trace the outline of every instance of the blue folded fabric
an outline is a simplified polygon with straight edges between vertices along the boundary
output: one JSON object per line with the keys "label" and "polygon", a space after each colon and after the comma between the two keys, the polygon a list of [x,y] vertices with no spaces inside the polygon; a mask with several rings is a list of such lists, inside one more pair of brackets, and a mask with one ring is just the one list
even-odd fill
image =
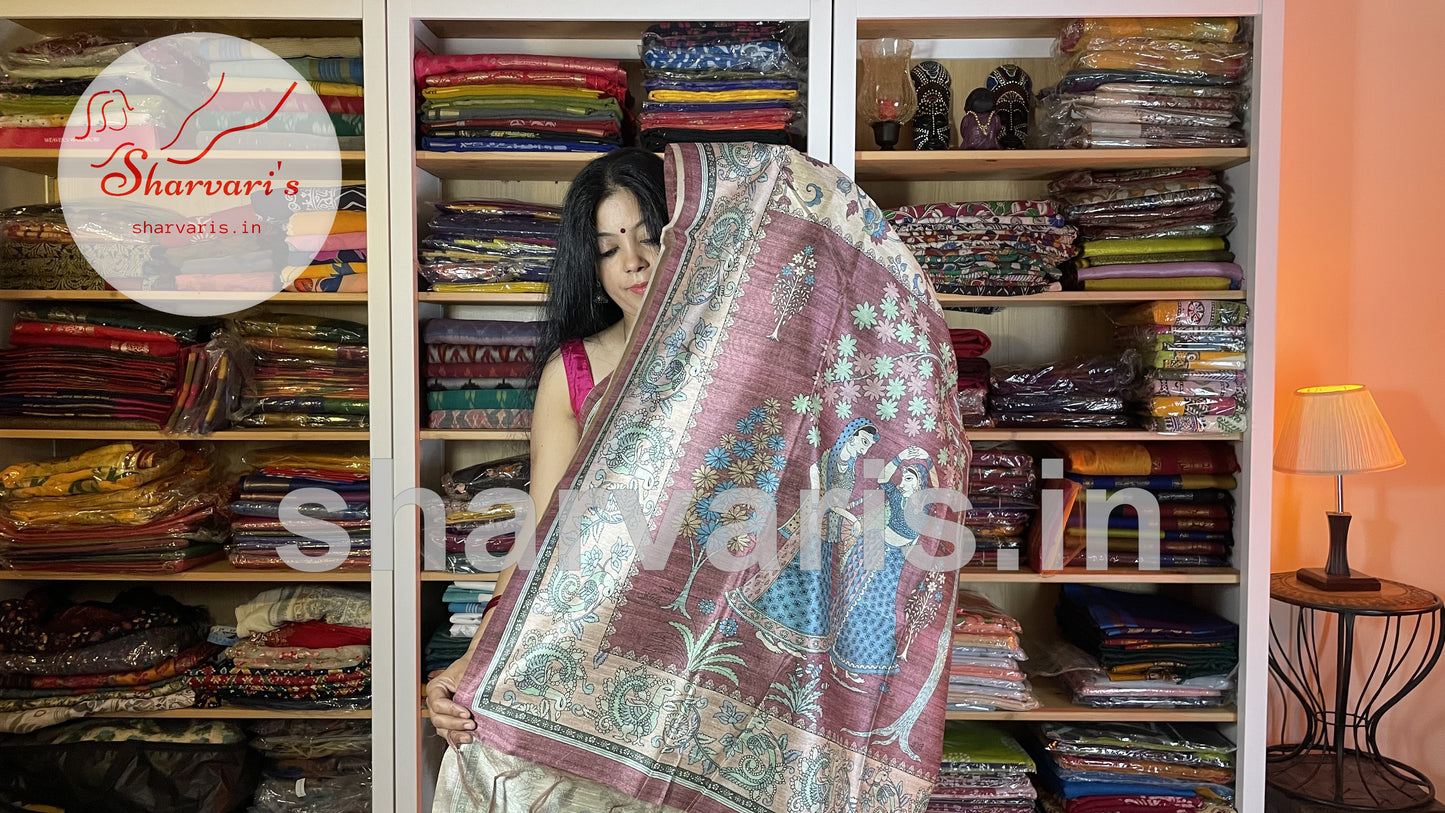
{"label": "blue folded fabric", "polygon": [[487,602],[465,602],[461,603],[449,603],[446,610],[451,613],[480,613],[486,608]]}
{"label": "blue folded fabric", "polygon": [[667,79],[648,79],[643,83],[646,91],[661,90],[708,92],[719,92],[753,90],[798,90],[801,85],[798,81],[775,79],[739,80],[708,80],[691,81]]}

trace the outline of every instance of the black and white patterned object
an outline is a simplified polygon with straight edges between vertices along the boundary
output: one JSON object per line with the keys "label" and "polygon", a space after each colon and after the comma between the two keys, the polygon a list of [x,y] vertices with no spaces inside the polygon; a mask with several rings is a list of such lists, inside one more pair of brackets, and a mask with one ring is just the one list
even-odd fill
{"label": "black and white patterned object", "polygon": [[910,77],[915,87],[918,101],[918,108],[913,120],[913,140],[915,150],[945,150],[950,147],[952,139],[951,114],[951,78],[946,68],[936,61],[929,60],[919,63],[910,70]]}
{"label": "black and white patterned object", "polygon": [[993,70],[987,80],[987,87],[995,95],[995,110],[1002,124],[999,145],[1005,149],[1022,149],[1026,147],[1033,102],[1031,79],[1023,69],[1014,64],[1003,64]]}

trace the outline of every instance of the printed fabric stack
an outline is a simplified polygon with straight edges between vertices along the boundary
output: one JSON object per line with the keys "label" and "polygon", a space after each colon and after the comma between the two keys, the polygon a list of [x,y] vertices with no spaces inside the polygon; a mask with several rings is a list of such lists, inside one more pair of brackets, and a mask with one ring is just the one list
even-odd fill
{"label": "printed fabric stack", "polygon": [[1050,147],[1078,148],[1099,147],[1238,147],[1247,143],[1243,122],[1247,90],[1243,85],[1250,68],[1251,47],[1247,30],[1242,30],[1237,20],[1226,18],[1113,18],[1070,20],[1055,45],[1062,78],[1055,87],[1041,93],[1042,127]]}
{"label": "printed fabric stack", "polygon": [[1028,776],[1035,768],[1033,760],[1018,742],[1000,727],[986,722],[947,722],[945,726],[939,778],[925,809],[926,813],[1032,813],[1037,793]]}
{"label": "printed fabric stack", "polygon": [[273,428],[363,429],[369,425],[368,346],[367,326],[361,323],[291,314],[267,314],[234,319],[235,330],[253,363],[235,424],[244,427]]}
{"label": "printed fabric stack", "polygon": [[[302,187],[295,196],[267,196],[259,191],[251,195],[251,209],[269,231],[287,234],[288,253],[281,273],[287,291],[360,293],[368,290],[366,232],[366,184],[357,183],[333,187]],[[229,241],[231,248],[250,262],[267,264],[266,271],[274,273],[275,259],[264,250],[255,235],[231,235],[219,239]]]}
{"label": "printed fabric stack", "polygon": [[1020,624],[982,595],[967,589],[960,589],[955,613],[947,705],[949,711],[1027,711],[1040,706],[1019,664],[1028,658],[1019,641]]}
{"label": "printed fabric stack", "polygon": [[1113,679],[1103,668],[1096,657],[1071,644],[1054,641],[1040,656],[1030,661],[1028,671],[1031,677],[1055,677],[1069,690],[1073,704],[1094,708],[1199,708],[1218,707],[1232,700],[1235,687],[1235,675],[1231,673],[1205,675],[1181,680],[1166,677],[1157,679]]}
{"label": "printed fabric stack", "polygon": [[[59,204],[38,204],[0,210],[0,289],[19,290],[105,290],[108,286],[104,279],[93,269],[76,244]],[[133,270],[137,277],[136,288],[142,287],[144,265],[142,261]]]}
{"label": "printed fabric stack", "polygon": [[1050,183],[1050,194],[1062,201],[1064,217],[1081,233],[1080,254],[1069,266],[1067,286],[1081,290],[1221,290],[1241,288],[1244,275],[1225,239],[1235,222],[1229,210],[1228,191],[1217,173],[1203,168],[1162,168],[1107,172],[1079,170]]}
{"label": "printed fabric stack", "polygon": [[1160,432],[1199,433],[1243,432],[1247,427],[1247,333],[1248,305],[1242,301],[1170,300],[1142,304],[1116,317],[1116,337],[1121,343],[1138,348],[1144,359],[1144,373],[1140,382],[1140,400],[1147,427]]}
{"label": "printed fabric stack", "polygon": [[138,308],[38,304],[22,308],[9,333],[11,349],[0,351],[0,421],[35,426],[154,429],[166,426],[176,408],[181,376],[193,345],[206,340],[210,331],[191,320],[178,319]]}
{"label": "printed fabric stack", "polygon": [[806,32],[797,26],[781,23],[670,23],[654,25],[644,33],[642,45],[646,96],[638,122],[642,146],[655,152],[674,142],[748,142],[801,145],[805,67],[798,44],[805,40]]}
{"label": "printed fabric stack", "polygon": [[[135,47],[135,43],[82,32],[18,47],[0,56],[0,149],[58,149],[64,139],[64,130],[72,112],[97,76],[114,61]],[[150,148],[155,146],[147,111],[155,109],[156,97],[130,98],[126,133],[140,146]]]}
{"label": "printed fabric stack", "polygon": [[1063,584],[1056,612],[1061,636],[1096,660],[1103,671],[1113,682],[1183,680],[1212,676],[1229,676],[1238,663],[1238,625],[1214,614],[1161,595],[1116,591],[1091,585]]}
{"label": "printed fabric stack", "polygon": [[487,320],[433,319],[424,324],[423,339],[427,353],[426,384],[429,429],[474,429],[517,430],[529,428],[535,391],[526,387],[535,347],[540,337],[541,323]]}
{"label": "printed fabric stack", "polygon": [[885,213],[886,219],[919,262],[938,293],[989,296],[1011,296],[1061,290],[1062,265],[1074,254],[1075,229],[1067,225],[1054,202],[1047,200],[1018,200],[931,204],[902,207]]}
{"label": "printed fabric stack", "polygon": [[[444,570],[457,573],[491,573],[499,571],[500,567],[487,567],[484,555],[503,556],[510,551],[515,539],[513,521],[517,515],[511,503],[475,499],[482,493],[505,488],[526,495],[530,484],[530,459],[527,454],[469,466],[446,475],[442,479],[442,492],[446,507],[446,557],[444,566],[428,551],[424,551],[424,570]],[[480,546],[469,557],[466,542],[472,534]]]}
{"label": "printed fabric stack", "polygon": [[993,366],[991,373],[989,411],[996,427],[1117,428],[1134,426],[1137,421],[1128,411],[1129,405],[1124,397],[1137,378],[1140,360],[1137,353],[1126,351],[1117,355],[1096,357],[1041,366],[1023,365]]}
{"label": "printed fabric stack", "polygon": [[969,508],[965,511],[965,525],[974,537],[976,554],[966,567],[985,568],[999,568],[1000,551],[1014,551],[1012,562],[1005,561],[1003,570],[1017,569],[1019,552],[1028,533],[1032,514],[1039,509],[1039,484],[1034,458],[1025,452],[1009,449],[975,449],[970,461],[968,489]]}
{"label": "printed fabric stack", "polygon": [[495,581],[460,581],[449,584],[442,596],[449,617],[446,623],[438,627],[426,644],[423,655],[425,678],[428,682],[453,663],[463,657],[479,627],[482,613],[493,596]]}
{"label": "printed fabric stack", "polygon": [[[197,147],[204,147],[225,132],[221,145],[228,149],[300,151],[332,147],[344,151],[365,150],[362,43],[358,37],[227,39],[208,39],[200,45],[200,54],[210,62],[208,85],[215,96],[196,114],[192,126]],[[296,79],[271,62],[273,55],[284,60],[316,92],[327,116],[305,111],[295,102],[286,103],[260,128],[243,129],[271,112]]]}
{"label": "printed fabric stack", "polygon": [[214,707],[221,703],[279,709],[365,709],[370,703],[371,647],[371,619],[369,593],[363,589],[344,589],[310,583],[267,590],[236,609],[236,629],[213,628],[213,640],[229,633],[234,636],[218,661],[191,669],[185,677],[197,695],[197,706]]}
{"label": "printed fabric stack", "polygon": [[431,290],[442,292],[507,293],[546,293],[555,254],[561,214],[559,207],[502,200],[463,200],[436,204],[439,213],[428,223],[428,235],[423,239],[419,250],[420,272]]}
{"label": "printed fabric stack", "polygon": [[60,570],[79,573],[149,574],[182,572],[225,557],[220,543],[227,537],[223,498],[211,478],[210,464],[198,454],[170,442],[116,442],[69,457],[18,463],[0,472],[0,566],[15,570]]}
{"label": "printed fabric stack", "polygon": [[991,339],[981,331],[973,329],[950,329],[950,338],[958,368],[957,399],[961,419],[965,428],[981,428],[993,426],[987,414],[987,400],[989,383],[990,363],[982,357],[991,347]]}
{"label": "printed fabric stack", "polygon": [[[234,516],[228,555],[233,567],[251,569],[286,569],[296,567],[282,558],[281,549],[318,560],[314,566],[326,570],[366,570],[370,568],[369,459],[366,453],[295,451],[277,448],[250,452],[242,459],[254,469],[240,479],[238,497],[229,505]],[[280,504],[289,492],[307,488],[321,488],[340,496],[345,505],[335,509],[311,502],[298,507],[298,513],[316,527],[309,536],[295,534],[285,528],[280,518]],[[341,545],[341,533],[346,536],[346,545]]]}
{"label": "printed fabric stack", "polygon": [[[1232,519],[1233,495],[1239,466],[1232,447],[1226,442],[1188,441],[1125,442],[1070,441],[1054,444],[1063,460],[1066,478],[1084,490],[1099,489],[1111,493],[1131,487],[1148,491],[1158,503],[1160,516],[1160,567],[1228,567],[1234,542]],[[1120,507],[1105,518],[1109,567],[1138,567],[1141,531],[1140,519],[1133,506]],[[1065,523],[1065,550],[1082,557],[1094,512],[1104,510],[1081,495],[1072,505]]]}
{"label": "printed fabric stack", "polygon": [[419,149],[429,151],[516,151],[609,152],[623,144],[624,111],[628,110],[627,76],[617,60],[517,54],[475,54],[465,55],[417,54],[414,66],[419,96]]}
{"label": "printed fabric stack", "polygon": [[247,726],[253,737],[249,745],[263,756],[261,777],[248,813],[368,813],[372,808],[372,737],[370,720],[289,720],[275,719],[252,722]]}
{"label": "printed fabric stack", "polygon": [[1115,813],[1127,810],[1146,810],[1161,813],[1232,813],[1235,746],[1214,728],[1197,724],[1144,722],[1136,723],[1080,724],[1047,723],[1038,725],[1023,741],[1035,760],[1042,812],[1051,813]]}
{"label": "printed fabric stack", "polygon": [[0,733],[22,733],[92,714],[114,712],[142,712],[191,707],[197,698],[181,676],[187,669],[212,657],[221,647],[206,642],[209,622],[205,608],[186,606],[141,587],[125,591],[110,602],[73,603],[47,587],[0,604]]}

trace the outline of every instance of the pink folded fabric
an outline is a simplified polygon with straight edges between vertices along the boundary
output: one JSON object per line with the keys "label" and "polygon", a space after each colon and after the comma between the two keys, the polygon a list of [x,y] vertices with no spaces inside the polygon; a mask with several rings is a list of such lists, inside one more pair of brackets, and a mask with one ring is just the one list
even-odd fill
{"label": "pink folded fabric", "polygon": [[286,238],[289,247],[298,251],[333,251],[366,249],[366,233],[362,231],[325,235],[293,235]]}
{"label": "pink folded fabric", "polygon": [[480,54],[460,55],[438,54],[418,54],[413,62],[417,80],[423,80],[428,76],[436,74],[499,70],[557,71],[577,72],[605,77],[615,85],[626,86],[626,74],[617,60],[518,54]]}
{"label": "pink folded fabric", "polygon": [[1243,273],[1241,268],[1236,262],[1174,262],[1110,265],[1078,269],[1076,273],[1079,280],[1100,279],[1139,278],[1196,277],[1221,277],[1237,281],[1242,279]]}

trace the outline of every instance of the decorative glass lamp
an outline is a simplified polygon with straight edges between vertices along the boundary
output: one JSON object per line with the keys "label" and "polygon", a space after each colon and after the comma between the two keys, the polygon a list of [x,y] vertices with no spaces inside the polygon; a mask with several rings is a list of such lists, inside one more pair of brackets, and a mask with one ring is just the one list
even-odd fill
{"label": "decorative glass lamp", "polygon": [[857,108],[859,118],[871,126],[878,146],[884,150],[892,150],[900,137],[901,123],[912,118],[917,108],[916,92],[909,75],[912,41],[898,38],[887,38],[860,42],[859,46],[862,65],[862,76],[858,85]]}
{"label": "decorative glass lamp", "polygon": [[1369,391],[1363,385],[1338,385],[1301,388],[1294,393],[1289,412],[1283,422],[1274,457],[1274,469],[1285,473],[1335,476],[1337,480],[1337,512],[1327,512],[1329,531],[1329,557],[1325,568],[1306,568],[1298,570],[1298,579],[1305,584],[1327,591],[1379,591],[1379,580],[1350,568],[1347,559],[1347,536],[1351,515],[1344,510],[1343,475],[1384,471],[1404,466],[1405,459]]}

